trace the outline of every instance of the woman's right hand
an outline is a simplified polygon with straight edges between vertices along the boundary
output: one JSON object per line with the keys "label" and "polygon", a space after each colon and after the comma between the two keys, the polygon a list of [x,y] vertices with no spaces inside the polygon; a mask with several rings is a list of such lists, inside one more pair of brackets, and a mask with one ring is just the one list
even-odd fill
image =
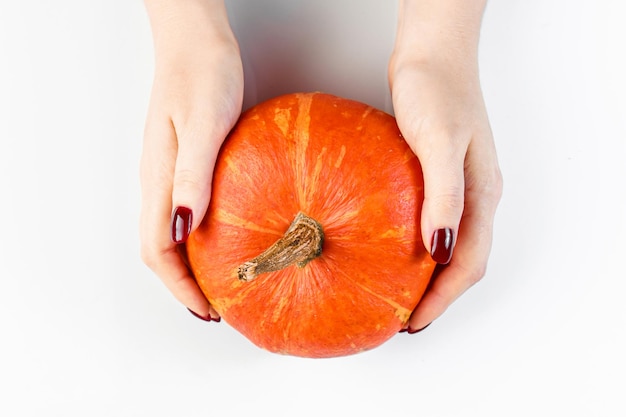
{"label": "woman's right hand", "polygon": [[174,296],[194,314],[205,320],[219,320],[219,315],[211,306],[197,284],[178,249],[192,230],[198,227],[206,212],[210,201],[212,177],[216,159],[222,143],[240,115],[243,97],[243,69],[237,42],[229,25],[224,0],[145,0],[153,34],[155,53],[155,73],[145,129],[140,173],[142,193],[140,229],[142,259],[161,279]]}

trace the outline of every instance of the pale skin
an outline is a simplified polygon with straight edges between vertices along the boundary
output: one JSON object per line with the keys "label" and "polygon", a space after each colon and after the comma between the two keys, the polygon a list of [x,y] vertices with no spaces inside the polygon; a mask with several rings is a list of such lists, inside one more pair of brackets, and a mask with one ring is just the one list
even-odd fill
{"label": "pale skin", "polygon": [[[407,142],[422,163],[425,185],[425,197],[421,219],[422,239],[427,250],[432,251],[433,236],[438,230],[449,229],[452,237],[451,257],[416,308],[405,328],[412,333],[425,327],[438,317],[462,294],[484,276],[491,247],[494,215],[502,192],[502,181],[493,139],[479,81],[478,62],[478,42],[485,0],[400,0],[396,41],[389,65],[389,80],[397,122]],[[211,194],[210,183],[219,147],[240,115],[243,98],[243,70],[237,41],[230,28],[223,0],[144,0],[152,27],[155,49],[155,76],[145,129],[141,166],[142,204],[140,229],[142,258],[180,302],[201,318],[217,320],[219,316],[200,290],[171,237],[172,212],[177,206],[191,209],[191,231],[198,227],[207,210]]]}

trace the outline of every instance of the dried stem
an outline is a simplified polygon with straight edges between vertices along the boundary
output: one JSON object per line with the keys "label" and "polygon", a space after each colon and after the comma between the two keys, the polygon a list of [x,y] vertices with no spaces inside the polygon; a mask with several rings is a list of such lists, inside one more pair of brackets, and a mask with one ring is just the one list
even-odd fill
{"label": "dried stem", "polygon": [[265,251],[253,259],[241,265],[238,270],[238,274],[239,280],[247,282],[254,280],[257,276],[263,273],[277,271],[295,263],[300,268],[305,266],[308,262],[317,257],[322,253],[322,248],[324,237],[323,229],[317,221],[302,213],[298,213],[283,237],[277,241]]}

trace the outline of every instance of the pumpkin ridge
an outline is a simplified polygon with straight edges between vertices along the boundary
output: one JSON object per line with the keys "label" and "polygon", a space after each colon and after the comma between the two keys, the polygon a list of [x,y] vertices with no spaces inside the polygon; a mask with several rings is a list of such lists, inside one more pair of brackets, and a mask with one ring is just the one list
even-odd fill
{"label": "pumpkin ridge", "polygon": [[[280,286],[288,285],[288,288],[281,288],[280,293],[282,294],[275,305],[270,318],[271,322],[274,323],[278,322],[283,315],[285,308],[289,307],[292,301],[289,296],[289,295],[294,293],[294,286],[297,280],[293,279],[283,279],[281,280],[276,280]],[[283,330],[288,334],[289,328],[288,327]],[[285,334],[285,342],[288,338]],[[288,323],[289,327],[291,323]]]}
{"label": "pumpkin ridge", "polygon": [[214,214],[214,219],[218,221],[223,224],[244,229],[247,230],[257,232],[270,234],[280,236],[284,233],[273,229],[264,227],[250,221],[241,218],[233,214],[222,209],[217,209]]}
{"label": "pumpkin ridge", "polygon": [[306,160],[306,155],[309,144],[311,125],[310,126],[311,118],[310,112],[312,104],[313,94],[297,94],[298,104],[298,113],[296,116],[294,132],[295,150],[294,163],[297,193],[301,211],[308,211],[309,207],[307,203],[308,196],[307,189]]}
{"label": "pumpkin ridge", "polygon": [[[354,237],[341,233],[337,233],[336,230],[345,228],[352,221],[358,217],[360,210],[356,209],[347,211],[335,210],[331,210],[327,208],[322,216],[319,217],[323,218],[322,225],[323,223],[324,230],[333,236],[333,240],[352,240]],[[348,204],[342,201],[343,205],[348,205]]]}
{"label": "pumpkin ridge", "polygon": [[327,147],[323,147],[319,154],[316,157],[316,162],[312,173],[306,177],[308,179],[305,190],[306,196],[306,207],[310,207],[313,203],[315,199],[315,195],[319,188],[319,183],[320,175],[324,166],[324,157],[327,151]]}
{"label": "pumpkin ridge", "polygon": [[[257,285],[258,284],[254,283],[244,288],[239,288],[237,293],[235,297],[222,297],[214,298],[209,295],[208,297],[211,304],[220,314],[220,315],[224,315],[230,308],[234,306],[239,305],[247,298],[250,292],[254,291]],[[240,284],[239,281],[234,280],[238,284]]]}
{"label": "pumpkin ridge", "polygon": [[238,166],[235,164],[230,155],[224,155],[223,160],[225,165],[236,175],[241,175],[242,173]]}
{"label": "pumpkin ridge", "polygon": [[390,306],[394,311],[394,315],[399,319],[402,324],[406,323],[410,317],[412,310],[403,306],[387,297],[382,296],[366,286],[358,282],[344,271],[339,269],[337,271],[343,276],[351,283],[362,290],[382,301]]}
{"label": "pumpkin ridge", "polygon": [[278,128],[281,132],[284,137],[287,137],[289,132],[289,123],[291,119],[291,112],[289,108],[277,108],[274,112],[273,122]]}
{"label": "pumpkin ridge", "polygon": [[365,122],[368,117],[375,110],[372,106],[367,106],[364,111],[361,117],[361,119],[359,123],[356,128],[357,132],[363,129],[364,128]]}
{"label": "pumpkin ridge", "polygon": [[345,145],[341,145],[340,153],[337,159],[334,164],[334,166],[336,169],[340,168],[344,158],[347,150]]}

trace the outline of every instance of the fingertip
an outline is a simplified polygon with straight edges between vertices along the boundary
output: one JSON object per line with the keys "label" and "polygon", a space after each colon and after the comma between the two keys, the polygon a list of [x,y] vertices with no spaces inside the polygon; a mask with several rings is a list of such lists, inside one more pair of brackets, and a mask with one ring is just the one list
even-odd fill
{"label": "fingertip", "polygon": [[427,328],[433,323],[431,322],[426,325],[415,329],[409,325],[407,329],[407,332],[410,334],[415,334],[421,332]]}
{"label": "fingertip", "polygon": [[207,321],[207,322],[211,321],[211,317],[210,314],[206,313],[207,314],[201,314],[197,313],[191,309],[189,308],[186,309],[195,317],[203,321]]}
{"label": "fingertip", "polygon": [[430,254],[432,259],[439,264],[445,265],[449,263],[452,257],[454,240],[454,233],[452,229],[448,227],[440,228],[434,231],[432,235],[430,249]]}
{"label": "fingertip", "polygon": [[206,319],[209,317],[214,318],[218,318],[219,314],[214,310],[186,264],[181,252],[184,248],[184,245],[177,245],[164,250],[159,251],[157,256],[152,255],[153,260],[150,267],[156,274],[171,293],[180,303],[200,318]]}
{"label": "fingertip", "polygon": [[433,304],[433,300],[426,294],[424,298],[420,302],[409,319],[405,327],[407,332],[411,334],[419,332],[427,327],[436,319],[440,316],[443,312],[437,304],[438,303]]}
{"label": "fingertip", "polygon": [[440,264],[448,264],[451,259],[457,239],[457,235],[464,209],[464,200],[463,196],[456,198],[449,196],[448,197],[430,198],[425,198],[422,208],[421,215],[421,226],[422,240],[425,248],[430,254],[433,260]]}
{"label": "fingertip", "polygon": [[176,244],[181,244],[186,242],[192,230],[193,218],[193,213],[191,209],[185,206],[177,206],[173,211],[171,217],[171,222],[170,233],[172,242]]}
{"label": "fingertip", "polygon": [[220,322],[221,320],[221,315],[215,309],[212,305],[209,305],[210,313],[211,317],[213,321]]}
{"label": "fingertip", "polygon": [[221,318],[219,314],[211,307],[210,307],[208,313],[200,314],[189,308],[186,309],[195,317],[203,321],[209,322],[213,321],[214,322],[220,322]]}

